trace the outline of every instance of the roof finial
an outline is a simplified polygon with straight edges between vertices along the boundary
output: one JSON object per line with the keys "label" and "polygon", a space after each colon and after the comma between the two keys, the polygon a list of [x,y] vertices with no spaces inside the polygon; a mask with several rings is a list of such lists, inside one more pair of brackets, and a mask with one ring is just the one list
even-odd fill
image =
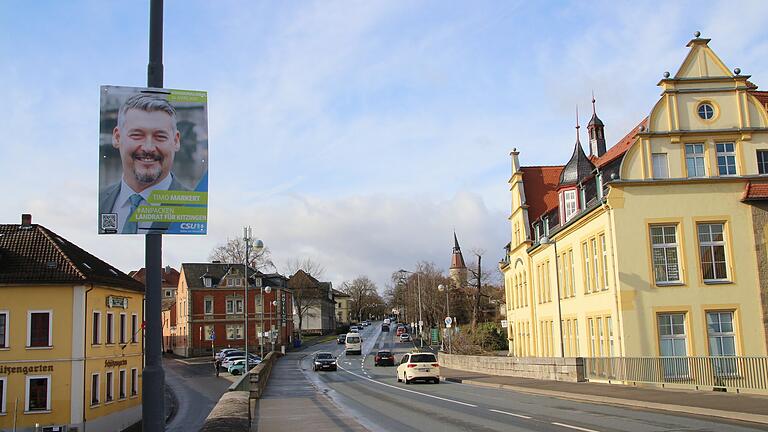
{"label": "roof finial", "polygon": [[595,101],[594,90],[592,90],[592,99],[593,115],[596,115],[595,105],[596,99]]}
{"label": "roof finial", "polygon": [[579,141],[579,131],[580,127],[579,122],[578,107],[578,103],[576,106],[576,127],[575,125],[576,133],[576,137],[578,143]]}

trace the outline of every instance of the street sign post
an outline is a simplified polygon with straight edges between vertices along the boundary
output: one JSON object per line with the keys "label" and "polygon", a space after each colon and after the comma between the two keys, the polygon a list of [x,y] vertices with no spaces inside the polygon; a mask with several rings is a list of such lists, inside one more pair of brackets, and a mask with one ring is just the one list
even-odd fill
{"label": "street sign post", "polygon": [[451,317],[446,317],[444,320],[446,327],[446,328],[450,328],[453,321]]}

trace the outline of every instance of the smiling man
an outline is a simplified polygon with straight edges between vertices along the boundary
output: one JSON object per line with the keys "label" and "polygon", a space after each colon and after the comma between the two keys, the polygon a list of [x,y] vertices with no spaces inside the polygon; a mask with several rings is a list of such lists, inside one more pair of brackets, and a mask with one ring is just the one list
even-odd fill
{"label": "smiling man", "polygon": [[117,123],[112,132],[112,144],[120,153],[123,174],[121,181],[109,186],[100,192],[99,201],[99,215],[110,215],[115,218],[117,232],[128,233],[146,232],[150,227],[150,223],[136,223],[129,219],[140,205],[148,205],[148,198],[154,190],[168,190],[185,191],[189,189],[175,179],[172,171],[175,153],[180,149],[180,134],[176,125],[177,120],[175,108],[165,98],[143,93],[132,96],[125,101],[118,111]]}

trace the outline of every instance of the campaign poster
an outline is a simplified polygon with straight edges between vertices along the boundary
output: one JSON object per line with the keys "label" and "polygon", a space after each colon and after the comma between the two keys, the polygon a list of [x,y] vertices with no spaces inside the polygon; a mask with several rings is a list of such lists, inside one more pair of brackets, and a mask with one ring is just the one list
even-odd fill
{"label": "campaign poster", "polygon": [[101,86],[100,101],[98,229],[99,234],[145,234],[149,233],[206,235],[207,231],[208,176],[208,143],[207,92],[201,91],[111,86]]}

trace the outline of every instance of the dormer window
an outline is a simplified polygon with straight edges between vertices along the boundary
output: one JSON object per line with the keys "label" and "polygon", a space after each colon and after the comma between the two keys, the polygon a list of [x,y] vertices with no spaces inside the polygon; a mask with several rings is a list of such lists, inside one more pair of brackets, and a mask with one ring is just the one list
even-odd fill
{"label": "dormer window", "polygon": [[561,192],[561,200],[562,210],[561,214],[563,217],[563,223],[567,223],[574,215],[578,213],[579,209],[578,202],[578,198],[576,189],[569,189]]}
{"label": "dormer window", "polygon": [[204,286],[208,288],[212,287],[212,279],[209,277],[203,277],[203,282]]}

